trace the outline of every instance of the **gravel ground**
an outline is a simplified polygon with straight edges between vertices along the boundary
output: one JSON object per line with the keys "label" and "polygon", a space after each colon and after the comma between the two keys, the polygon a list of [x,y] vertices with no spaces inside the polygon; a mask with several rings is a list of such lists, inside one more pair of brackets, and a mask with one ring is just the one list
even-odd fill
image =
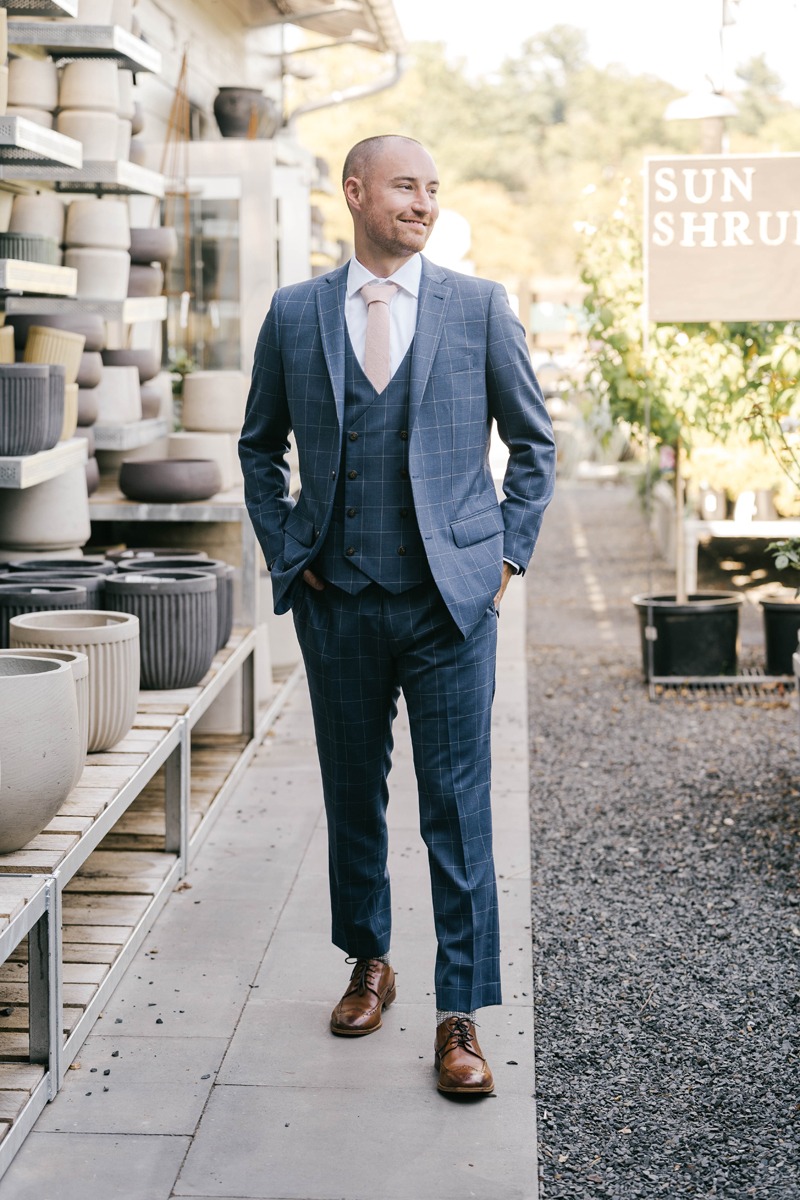
{"label": "gravel ground", "polygon": [[[651,703],[642,681],[638,634],[630,597],[648,584],[648,544],[638,500],[626,485],[562,483],[547,517],[528,583],[532,846],[539,1145],[543,1200],[644,1197],[800,1198],[797,950],[800,945],[800,882],[797,875],[797,836],[800,825],[800,747],[796,699],[777,696],[767,698],[664,696]],[[724,586],[724,573],[744,569],[723,557],[701,563],[701,585]],[[754,652],[761,640],[758,609],[749,603],[743,623],[745,640]],[[672,577],[661,568],[652,579],[655,587],[670,591]]]}

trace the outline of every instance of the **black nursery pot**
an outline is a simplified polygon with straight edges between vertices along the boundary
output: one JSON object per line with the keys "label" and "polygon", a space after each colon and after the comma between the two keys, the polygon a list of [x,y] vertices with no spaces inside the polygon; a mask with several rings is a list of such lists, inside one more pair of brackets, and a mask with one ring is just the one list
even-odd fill
{"label": "black nursery pot", "polygon": [[798,649],[798,637],[800,633],[800,600],[789,599],[765,598],[760,601],[762,609],[766,657],[766,674],[771,675],[794,675],[793,656]]}
{"label": "black nursery pot", "polygon": [[678,603],[673,595],[635,596],[633,601],[639,616],[643,668],[645,677],[649,679],[647,625],[650,610],[656,635],[653,645],[653,675],[667,677],[732,675],[736,673],[739,647],[739,622],[742,597],[734,593],[707,592],[689,595],[686,603]]}
{"label": "black nursery pot", "polygon": [[72,584],[53,583],[46,581],[39,583],[9,582],[7,576],[0,581],[0,648],[9,649],[9,623],[11,618],[26,613],[53,610],[84,609],[88,608],[88,596],[86,587]]}
{"label": "black nursery pot", "polygon": [[106,578],[105,606],[109,609],[135,614],[140,620],[141,686],[145,690],[169,690],[196,686],[207,672],[217,648],[217,581],[214,576],[186,569],[149,574],[131,572],[115,574]]}
{"label": "black nursery pot", "polygon": [[161,574],[188,568],[192,570],[213,575],[217,580],[218,637],[216,649],[220,649],[226,645],[231,635],[233,623],[234,587],[234,568],[225,561],[207,558],[190,563],[179,556],[174,558],[159,558],[157,562],[150,560],[133,560],[123,561],[118,564],[121,572],[141,572]]}

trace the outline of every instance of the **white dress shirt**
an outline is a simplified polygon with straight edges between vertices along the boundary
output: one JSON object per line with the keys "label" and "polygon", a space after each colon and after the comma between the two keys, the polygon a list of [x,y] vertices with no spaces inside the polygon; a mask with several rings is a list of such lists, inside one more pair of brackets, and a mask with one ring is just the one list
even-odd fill
{"label": "white dress shirt", "polygon": [[368,307],[359,289],[365,284],[375,282],[393,282],[399,289],[390,302],[390,371],[394,374],[405,356],[413,339],[416,327],[421,271],[421,256],[415,253],[387,280],[378,278],[369,271],[354,257],[350,259],[347,282],[345,305],[345,318],[352,347],[358,361],[363,369]]}

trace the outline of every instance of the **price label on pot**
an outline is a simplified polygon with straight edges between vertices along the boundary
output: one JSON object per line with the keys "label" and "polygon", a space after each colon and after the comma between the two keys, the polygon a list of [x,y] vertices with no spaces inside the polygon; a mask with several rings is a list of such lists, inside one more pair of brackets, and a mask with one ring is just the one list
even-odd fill
{"label": "price label on pot", "polygon": [[794,320],[800,318],[800,154],[783,155],[658,157],[646,159],[645,280],[650,320],[661,322]]}

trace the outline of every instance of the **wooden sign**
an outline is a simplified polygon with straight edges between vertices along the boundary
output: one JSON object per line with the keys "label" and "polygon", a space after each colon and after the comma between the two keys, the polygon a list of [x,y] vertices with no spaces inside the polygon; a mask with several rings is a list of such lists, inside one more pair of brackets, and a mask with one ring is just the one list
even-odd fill
{"label": "wooden sign", "polygon": [[662,157],[646,159],[645,250],[645,283],[649,318],[655,322],[780,321],[800,319],[800,154]]}

